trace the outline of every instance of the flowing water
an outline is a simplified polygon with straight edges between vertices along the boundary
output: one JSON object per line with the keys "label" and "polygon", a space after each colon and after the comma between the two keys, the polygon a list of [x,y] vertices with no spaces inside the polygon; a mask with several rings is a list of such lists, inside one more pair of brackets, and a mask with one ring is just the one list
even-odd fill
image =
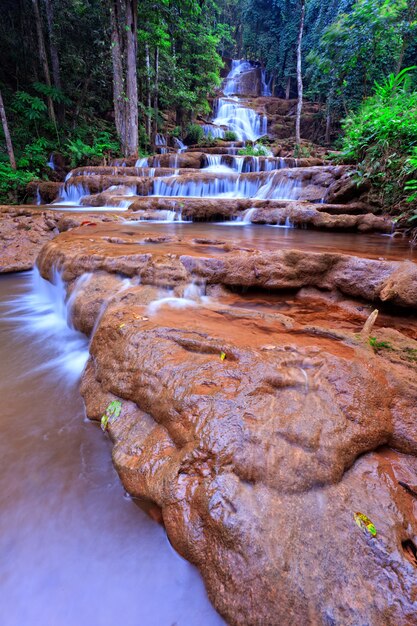
{"label": "flowing water", "polygon": [[0,277],[0,361],[1,427],[0,450],[2,462],[0,480],[0,625],[5,626],[162,626],[219,625],[223,623],[209,603],[199,573],[172,549],[162,528],[149,518],[132,500],[125,497],[119,480],[112,466],[110,441],[96,425],[86,420],[77,382],[87,356],[87,339],[67,327],[62,285],[50,286],[32,273]]}
{"label": "flowing water", "polygon": [[[63,285],[57,275],[54,286],[45,283],[35,271],[11,277],[0,277],[1,450],[2,465],[0,493],[0,626],[174,626],[216,626],[223,623],[209,603],[197,571],[173,551],[163,530],[126,496],[111,463],[111,443],[98,426],[85,419],[78,383],[89,349],[85,338],[68,327]],[[159,177],[155,169],[161,166],[168,149],[166,136],[156,135],[157,156],[137,160],[137,176],[152,178],[152,195],[171,197],[215,197],[297,199],[301,190],[295,178],[277,171],[298,164],[292,159],[238,156],[239,144],[229,143],[223,154],[207,154],[201,170],[180,178],[180,155],[188,148],[177,139],[178,152],[169,156],[170,176]],[[251,225],[254,209],[247,209],[239,220],[218,224],[182,223],[180,211],[160,211],[163,222],[152,224],[153,233],[187,235],[207,241],[207,251],[225,241],[248,249],[275,250],[294,248],[320,252],[341,252],[374,258],[417,260],[407,242],[386,236],[294,230],[288,220],[282,227]],[[221,98],[217,102],[213,122],[203,127],[205,134],[223,138],[226,130],[234,130],[238,141],[255,141],[267,132],[267,120],[261,111],[250,108],[248,101],[240,98],[240,79],[254,67],[247,61],[234,61]],[[320,309],[288,296],[278,301],[275,294],[249,295],[245,298],[230,295],[233,306],[274,307],[285,312],[295,310],[309,321]],[[88,203],[89,188],[68,174],[57,209],[93,212],[88,206],[79,206],[82,199]],[[121,183],[112,188],[115,205],[92,209],[98,211],[127,209],[137,193],[136,185],[126,186]],[[193,306],[199,288],[192,284],[182,298],[166,297],[176,306]],[[136,229],[149,229],[149,222],[122,222],[112,227],[130,233]],[[262,96],[271,95],[266,76],[262,70]],[[170,252],[182,254],[182,247],[170,242]],[[335,311],[335,323],[339,324],[346,314]],[[94,175],[94,168],[85,168],[84,176]],[[250,172],[267,174],[242,177]]]}

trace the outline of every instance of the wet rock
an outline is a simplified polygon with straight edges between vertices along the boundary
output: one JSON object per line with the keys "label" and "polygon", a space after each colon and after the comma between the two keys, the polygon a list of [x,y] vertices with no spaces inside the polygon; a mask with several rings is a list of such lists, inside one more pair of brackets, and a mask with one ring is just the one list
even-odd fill
{"label": "wet rock", "polygon": [[[202,166],[204,155],[201,151],[187,151],[187,152],[175,155],[176,168],[193,169],[200,169]],[[173,156],[169,154],[165,154],[152,157],[149,160],[151,167],[160,167],[164,168],[168,167],[172,167],[172,162]]]}
{"label": "wet rock", "polygon": [[370,183],[366,181],[359,184],[354,179],[352,176],[352,172],[348,172],[338,180],[331,184],[325,197],[325,201],[331,204],[346,203],[351,202],[360,198],[370,190]]}
{"label": "wet rock", "polygon": [[61,182],[43,181],[32,181],[27,185],[27,189],[28,195],[32,202],[36,204],[37,198],[40,197],[41,203],[44,204],[49,204],[55,201],[59,198],[63,186]]}
{"label": "wet rock", "polygon": [[[411,626],[416,612],[414,542],[417,532],[412,485],[417,471],[417,440],[414,421],[417,391],[417,325],[402,319],[400,330],[382,326],[392,320],[388,314],[377,320],[374,343],[359,334],[377,299],[417,307],[417,274],[416,265],[302,250],[250,250],[219,240],[170,236],[150,232],[133,233],[127,225],[98,225],[91,236],[86,227],[61,235],[44,247],[38,261],[45,278],[58,266],[67,282],[75,327],[92,334],[91,357],[83,377],[82,390],[88,416],[99,421],[112,400],[122,401],[121,414],[107,425],[113,444],[113,461],[127,492],[146,503],[152,517],[163,522],[174,548],[201,570],[211,601],[231,625],[328,623]],[[306,287],[287,305],[275,301],[277,289]],[[354,521],[358,512],[369,518],[376,529],[375,536]],[[338,219],[364,220],[364,215],[334,216]],[[253,295],[242,288],[257,288]]]}
{"label": "wet rock", "polygon": [[18,207],[0,207],[0,273],[20,271],[31,269],[42,246],[58,233],[55,220],[45,212],[33,213],[28,209],[22,209]]}
{"label": "wet rock", "polygon": [[[413,590],[414,570],[404,545],[417,534],[412,497],[397,481],[411,482],[417,467],[415,458],[380,448],[385,443],[395,443],[399,426],[412,417],[416,391],[415,368],[388,375],[385,360],[360,344],[322,338],[296,328],[290,333],[270,316],[233,315],[227,310],[194,308],[192,317],[167,307],[149,315],[148,308],[113,302],[102,317],[91,346],[92,355],[82,386],[88,415],[97,420],[111,398],[123,399],[122,415],[109,429],[115,443],[113,458],[125,488],[136,497],[153,502],[161,515],[175,549],[201,569],[213,603],[231,624],[249,624],[326,622],[332,616],[336,623],[410,624],[416,607]],[[364,511],[378,530],[375,538],[356,527],[354,513]],[[402,415],[392,410],[392,396],[397,397],[400,381],[411,379],[413,384],[403,391]],[[223,349],[227,360],[219,360]]]}

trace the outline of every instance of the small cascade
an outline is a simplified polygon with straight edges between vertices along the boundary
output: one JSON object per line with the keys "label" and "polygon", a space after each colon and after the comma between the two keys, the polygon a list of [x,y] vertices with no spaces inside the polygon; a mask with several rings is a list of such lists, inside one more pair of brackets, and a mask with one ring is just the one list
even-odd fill
{"label": "small cascade", "polygon": [[252,65],[249,61],[241,60],[233,60],[231,70],[225,81],[223,91],[226,96],[235,95],[244,95],[242,92],[241,83],[240,79],[243,74],[250,72],[254,69]]}
{"label": "small cascade", "polygon": [[207,137],[211,137],[214,139],[223,139],[225,135],[225,131],[221,128],[217,126],[209,124],[206,124],[202,126],[202,128],[205,136]]}
{"label": "small cascade", "polygon": [[36,191],[36,202],[37,206],[38,206],[42,204],[42,200],[39,188],[39,186],[37,186]]}
{"label": "small cascade", "polygon": [[174,137],[174,141],[178,150],[178,153],[182,153],[187,150],[187,146],[179,139],[180,138]]}
{"label": "small cascade", "polygon": [[155,138],[155,144],[160,154],[166,154],[168,151],[167,145],[167,141],[165,136],[159,133],[158,132]]}
{"label": "small cascade", "polygon": [[59,355],[44,362],[39,371],[53,370],[57,379],[61,378],[66,382],[71,383],[79,379],[89,356],[87,341],[84,335],[69,328],[67,321],[69,317],[65,286],[60,274],[57,270],[54,271],[52,283],[42,278],[36,266],[29,275],[29,281],[28,290],[11,304],[11,314],[10,321],[16,320],[20,328],[50,346],[51,353]]}
{"label": "small cascade", "polygon": [[52,152],[49,157],[49,161],[47,162],[47,166],[54,171],[56,170],[55,164],[54,161],[54,156]]}
{"label": "small cascade", "polygon": [[260,94],[264,97],[271,97],[272,95],[272,91],[271,87],[272,83],[272,75],[270,78],[268,82],[267,81],[267,74],[265,69],[263,68],[261,73],[262,85],[262,94]]}
{"label": "small cascade", "polygon": [[215,118],[212,123],[218,126],[226,126],[231,131],[235,133],[238,141],[255,141],[259,138],[267,133],[267,118],[261,115],[252,109],[245,107],[238,98],[220,98],[218,102],[218,106]]}
{"label": "small cascade", "polygon": [[65,183],[62,188],[60,200],[54,202],[53,204],[55,205],[76,206],[80,206],[81,200],[84,196],[89,195],[89,189],[81,183],[73,184],[69,183]]}
{"label": "small cascade", "polygon": [[252,218],[257,209],[256,208],[252,208],[245,211],[244,212],[242,216],[241,221],[242,223],[247,225],[252,223]]}
{"label": "small cascade", "polygon": [[146,156],[145,158],[141,158],[136,161],[135,166],[136,167],[148,167],[149,165],[149,160]]}
{"label": "small cascade", "polygon": [[301,185],[299,181],[291,178],[281,178],[277,184],[275,172],[270,176],[268,181],[260,187],[253,197],[260,199],[289,200],[298,200],[301,192]]}
{"label": "small cascade", "polygon": [[186,286],[181,297],[175,295],[172,289],[162,291],[160,297],[149,304],[147,309],[147,313],[152,316],[157,314],[161,308],[169,307],[179,309],[195,307],[205,303],[208,303],[210,299],[205,295],[206,291],[206,285],[195,281],[193,281]]}

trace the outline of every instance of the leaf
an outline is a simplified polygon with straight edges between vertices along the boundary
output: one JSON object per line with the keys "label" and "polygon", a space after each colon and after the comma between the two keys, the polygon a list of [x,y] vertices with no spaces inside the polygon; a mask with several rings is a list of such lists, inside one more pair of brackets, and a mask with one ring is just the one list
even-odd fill
{"label": "leaf", "polygon": [[122,406],[122,402],[118,400],[110,402],[106,410],[101,419],[101,427],[104,433],[108,429],[108,425],[118,419],[121,413]]}
{"label": "leaf", "polygon": [[374,537],[378,536],[376,528],[369,518],[365,515],[357,511],[354,515],[354,519],[356,523],[361,530],[366,533],[367,532]]}

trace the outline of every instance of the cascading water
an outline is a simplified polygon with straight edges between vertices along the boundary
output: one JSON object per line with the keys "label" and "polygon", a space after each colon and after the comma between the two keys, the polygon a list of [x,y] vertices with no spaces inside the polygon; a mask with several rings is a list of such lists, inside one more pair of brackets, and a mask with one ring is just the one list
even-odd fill
{"label": "cascading water", "polygon": [[[297,181],[291,178],[283,177],[276,179],[276,172],[272,172],[265,180],[265,176],[253,177],[240,176],[226,167],[224,172],[218,171],[225,166],[214,165],[211,174],[218,174],[207,179],[205,177],[188,180],[179,179],[175,176],[155,179],[153,195],[159,197],[191,197],[198,198],[204,197],[252,198],[286,200],[295,200],[299,198],[301,189]],[[207,172],[210,168],[202,171]]]}
{"label": "cascading water", "polygon": [[241,82],[240,79],[243,74],[247,73],[252,72],[253,68],[252,64],[248,61],[242,60],[233,60],[231,70],[225,81],[223,91],[226,96],[234,95],[238,95],[242,94]]}
{"label": "cascading water", "polygon": [[[271,200],[298,200],[301,196],[301,184],[295,176],[284,173],[277,176],[278,170],[298,165],[294,160],[271,156],[256,156],[239,154],[243,143],[248,141],[255,142],[267,133],[267,117],[261,110],[248,106],[249,101],[241,97],[247,89],[265,96],[271,93],[266,73],[259,65],[243,60],[235,60],[223,86],[224,95],[217,100],[213,122],[203,125],[204,133],[214,138],[224,138],[226,131],[232,131],[236,138],[235,142],[228,141],[218,146],[219,154],[216,146],[210,146],[197,167],[193,164],[190,169],[182,155],[188,148],[180,139],[173,138],[178,150],[164,157],[168,150],[167,136],[158,133],[154,139],[159,155],[141,158],[136,161],[136,170],[132,172],[133,167],[126,168],[126,172],[121,171],[120,164],[97,173],[97,168],[87,168],[74,172],[73,185],[69,175],[62,188],[61,197],[55,205],[61,207],[75,207],[77,211],[88,210],[89,184],[85,181],[78,183],[83,176],[110,176],[121,179],[114,185],[104,189],[107,195],[103,195],[105,206],[93,207],[97,210],[125,210],[130,207],[139,188],[147,188],[143,195],[171,198],[179,197],[198,198],[251,198]],[[183,221],[179,211],[161,205],[156,214],[153,210],[142,213],[139,221],[155,220],[168,222]],[[130,186],[123,185],[122,179],[124,172],[128,177],[152,178],[152,183],[139,184]],[[257,178],[248,174],[260,174]],[[250,216],[244,223],[250,223]],[[155,168],[164,168],[157,172]]]}
{"label": "cascading water", "polygon": [[262,116],[254,110],[244,106],[239,98],[235,97],[231,98],[221,98],[219,99],[215,118],[212,123],[220,127],[225,126],[236,135],[238,141],[255,141],[259,138],[267,133],[267,120],[265,116]]}

